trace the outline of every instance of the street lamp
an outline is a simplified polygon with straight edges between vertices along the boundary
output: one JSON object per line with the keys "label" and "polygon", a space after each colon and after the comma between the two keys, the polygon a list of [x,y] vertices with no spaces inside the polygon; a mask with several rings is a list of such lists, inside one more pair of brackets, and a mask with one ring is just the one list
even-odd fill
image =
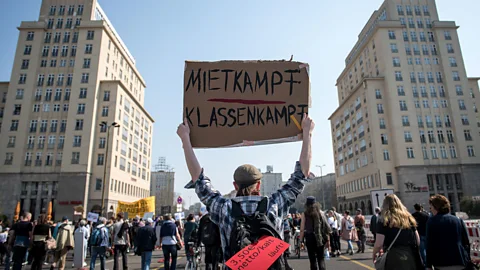
{"label": "street lamp", "polygon": [[109,136],[110,128],[117,128],[121,126],[118,123],[114,122],[109,125],[107,121],[102,121],[99,125],[102,127],[107,128],[106,148],[104,162],[104,173],[102,183],[102,190],[101,203],[101,207],[102,215],[104,214],[106,218],[106,210],[104,213],[105,207],[105,186],[106,182],[107,164],[108,160],[109,142]]}
{"label": "street lamp", "polygon": [[322,192],[322,207],[324,210],[326,206],[325,205],[325,198],[324,187],[323,182],[324,182],[322,178],[323,176],[322,166],[323,167],[327,165],[324,164],[322,165],[316,165],[316,167],[320,168],[320,177]]}

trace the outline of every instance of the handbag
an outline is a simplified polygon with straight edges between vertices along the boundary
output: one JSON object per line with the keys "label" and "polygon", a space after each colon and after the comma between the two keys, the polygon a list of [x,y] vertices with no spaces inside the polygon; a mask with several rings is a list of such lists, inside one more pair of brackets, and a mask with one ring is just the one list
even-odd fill
{"label": "handbag", "polygon": [[383,254],[378,257],[374,263],[375,267],[376,270],[386,270],[386,267],[385,269],[387,255],[389,251],[390,250],[397,239],[402,229],[399,229],[399,230],[396,236],[388,248]]}
{"label": "handbag", "polygon": [[45,248],[47,251],[50,250],[55,250],[57,246],[56,240],[52,237],[45,241]]}

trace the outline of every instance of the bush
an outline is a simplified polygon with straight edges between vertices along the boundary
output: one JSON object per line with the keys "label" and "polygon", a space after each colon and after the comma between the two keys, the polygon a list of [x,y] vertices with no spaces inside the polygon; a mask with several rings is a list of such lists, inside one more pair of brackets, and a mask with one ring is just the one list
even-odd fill
{"label": "bush", "polygon": [[466,212],[470,217],[470,218],[475,217],[479,217],[480,215],[480,201],[476,201],[471,198],[472,197],[464,197],[460,203],[461,210],[462,212]]}

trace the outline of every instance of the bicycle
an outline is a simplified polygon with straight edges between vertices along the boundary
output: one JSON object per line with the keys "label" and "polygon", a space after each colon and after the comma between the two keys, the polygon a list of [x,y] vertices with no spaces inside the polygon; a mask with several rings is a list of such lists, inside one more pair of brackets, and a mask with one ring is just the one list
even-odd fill
{"label": "bicycle", "polygon": [[300,235],[300,231],[299,229],[295,229],[294,241],[295,251],[295,255],[296,255],[298,259],[300,259],[301,253],[301,248]]}
{"label": "bicycle", "polygon": [[188,254],[189,252],[189,254],[185,268],[187,270],[196,270],[200,269],[201,255],[201,245],[200,247],[196,247],[194,242],[188,242],[189,248]]}

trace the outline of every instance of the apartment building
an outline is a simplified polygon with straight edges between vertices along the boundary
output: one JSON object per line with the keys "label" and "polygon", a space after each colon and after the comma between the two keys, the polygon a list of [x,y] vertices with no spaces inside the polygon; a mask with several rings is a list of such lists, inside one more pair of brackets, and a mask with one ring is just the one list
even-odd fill
{"label": "apartment building", "polygon": [[409,209],[413,210],[413,204],[418,202],[428,206],[428,196],[438,193],[443,194],[449,198],[455,211],[459,211],[459,202],[463,196],[479,195],[480,155],[479,116],[477,107],[480,103],[478,78],[468,78],[466,72],[457,31],[458,26],[452,21],[440,21],[434,0],[387,0],[372,15],[359,35],[357,42],[345,60],[345,68],[336,81],[339,105],[330,117],[332,133],[337,184],[338,210],[362,208],[366,213],[371,213],[370,191],[378,189],[393,189]]}
{"label": "apartment building", "polygon": [[273,166],[269,165],[267,167],[265,172],[262,172],[262,179],[260,187],[260,195],[265,196],[269,196],[275,192],[281,187],[282,183],[282,173],[277,173],[273,172]]}
{"label": "apartment building", "polygon": [[0,213],[12,216],[18,202],[22,211],[30,211],[36,216],[52,204],[54,218],[58,219],[65,215],[73,216],[73,206],[84,205],[85,212],[101,210],[103,188],[105,208],[110,214],[115,212],[118,201],[133,201],[150,196],[150,172],[151,150],[154,120],[144,108],[145,82],[135,66],[135,60],[96,0],[43,0],[38,20],[21,22],[10,82],[0,83],[3,100],[0,106],[2,124],[0,134],[0,157],[5,158],[0,164]]}
{"label": "apartment building", "polygon": [[174,196],[174,190],[175,172],[171,170],[158,170],[151,173],[151,182],[150,195],[156,197],[155,204],[155,213],[159,213],[163,214],[172,213],[172,209],[175,209],[176,204]]}

